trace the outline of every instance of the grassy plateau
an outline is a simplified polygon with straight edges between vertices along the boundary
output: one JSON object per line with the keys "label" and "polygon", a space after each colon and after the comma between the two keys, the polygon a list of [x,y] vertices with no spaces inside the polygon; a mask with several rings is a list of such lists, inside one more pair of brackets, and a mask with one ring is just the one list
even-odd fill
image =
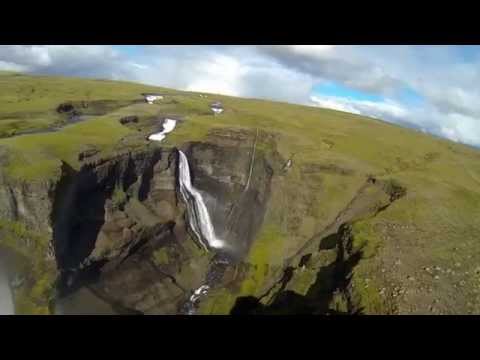
{"label": "grassy plateau", "polygon": [[[285,159],[293,158],[292,170],[273,179],[271,196],[263,224],[245,262],[249,264],[249,270],[237,288],[219,290],[202,304],[202,313],[228,313],[238,296],[261,296],[272,284],[273,275],[281,272],[286,260],[296,255],[303,246],[310,242],[317,248],[323,231],[349,203],[369,175],[382,179],[393,179],[406,189],[406,195],[375,216],[360,219],[352,224],[353,249],[361,249],[363,256],[352,272],[350,298],[363,313],[480,313],[480,152],[476,149],[381,121],[338,111],[263,100],[239,98],[210,94],[205,98],[196,93],[179,91],[126,82],[0,73],[0,171],[12,181],[33,182],[58,177],[62,160],[78,170],[80,152],[94,146],[104,156],[127,149],[150,146],[144,137],[155,128],[155,117],[165,115],[178,116],[184,119],[161,146],[179,146],[185,142],[206,140],[210,131],[218,129],[257,129],[275,136],[276,148],[260,138],[258,148],[266,152],[277,151]],[[62,102],[91,102],[91,116],[86,121],[70,124],[55,110]],[[290,290],[304,296],[316,279],[317,269],[312,265],[296,276],[289,285]],[[143,104],[141,93],[150,91],[165,93],[165,99],[153,105]],[[223,102],[226,111],[221,116],[212,116],[208,104],[214,100]],[[135,114],[140,120],[135,126],[121,125],[119,118]],[[57,131],[21,135],[22,131],[47,129],[58,126]],[[95,107],[107,102],[109,107],[95,114]],[[9,236],[1,240],[11,245],[14,233],[12,228]],[[325,253],[318,255],[325,264],[332,260]],[[167,261],[166,254],[158,254],[159,261]],[[28,235],[28,230],[22,228],[21,239]],[[345,305],[335,297],[334,302]]]}

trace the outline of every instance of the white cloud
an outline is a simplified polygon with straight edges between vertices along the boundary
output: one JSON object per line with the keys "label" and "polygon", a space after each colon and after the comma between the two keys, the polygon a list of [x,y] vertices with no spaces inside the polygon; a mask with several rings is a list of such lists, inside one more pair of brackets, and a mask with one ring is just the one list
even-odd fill
{"label": "white cloud", "polygon": [[[142,50],[132,54],[112,46],[86,46],[13,45],[0,47],[0,69],[25,72],[122,79],[175,88],[248,97],[258,97],[326,107],[375,117],[402,124],[408,123],[430,132],[452,139],[473,144],[480,145],[480,89],[480,48],[470,47],[469,51],[477,52],[475,56],[465,57],[462,48],[453,46],[348,46],[326,45],[244,46],[145,46]],[[361,101],[336,97],[317,96],[310,98],[313,86],[323,81],[331,81],[347,87],[380,95],[387,99],[383,102]],[[424,98],[423,104],[412,106],[398,96],[406,88],[413,89]]]}
{"label": "white cloud", "polygon": [[28,68],[22,65],[10,62],[0,61],[0,70],[8,71],[23,72],[24,72],[28,70]]}
{"label": "white cloud", "polygon": [[81,46],[61,45],[18,45],[0,46],[0,61],[15,64],[20,71],[39,73],[62,74],[75,76],[106,77],[111,78],[116,77],[121,78],[131,76],[132,74],[125,60],[110,46],[90,45]]}
{"label": "white cloud", "polygon": [[360,110],[353,104],[349,100],[345,98],[321,96],[311,96],[310,98],[314,105],[325,108],[327,108],[347,112],[357,114],[361,114]]}
{"label": "white cloud", "polygon": [[47,46],[22,46],[10,45],[8,46],[0,46],[0,60],[6,62],[15,63],[23,66],[28,69],[40,66],[48,66],[51,62],[49,51]]}
{"label": "white cloud", "polygon": [[389,99],[377,102],[356,100],[341,97],[327,96],[311,96],[312,103],[316,106],[333,109],[376,118],[406,126],[416,128],[425,133],[431,133],[448,139],[457,142],[461,142],[472,145],[480,145],[480,132],[478,120],[477,118],[455,113],[448,113],[437,111],[439,110],[429,104],[422,107],[413,107],[409,108],[399,103]]}
{"label": "white cloud", "polygon": [[407,120],[410,114],[406,108],[399,104],[391,100],[380,101],[378,102],[362,100],[356,100],[342,97],[330,96],[323,96],[315,95],[310,98],[313,103],[318,106],[328,108],[374,117],[385,120],[394,122],[400,120]]}
{"label": "white cloud", "polygon": [[442,135],[448,139],[453,141],[457,142],[459,141],[459,137],[456,130],[454,129],[443,126],[442,126],[440,130]]}
{"label": "white cloud", "polygon": [[333,45],[292,45],[291,47],[292,51],[298,54],[300,54],[310,56],[321,57],[332,56],[334,53],[335,46]]}
{"label": "white cloud", "polygon": [[147,65],[141,64],[134,62],[128,62],[128,66],[129,65],[133,67],[138,69],[143,70],[149,69],[149,66]]}
{"label": "white cloud", "polygon": [[460,141],[468,144],[475,145],[480,144],[480,134],[479,130],[478,119],[471,117],[459,114],[450,114],[445,116],[445,121],[439,121],[440,123],[444,123],[447,125],[442,126],[442,135],[454,141]]}
{"label": "white cloud", "polygon": [[[307,103],[313,84],[312,77],[284,67],[277,64],[268,59],[260,57],[248,47],[227,48],[221,47],[219,52],[217,48],[189,48],[170,46],[165,48],[161,47],[149,48],[148,57],[144,62],[149,62],[148,71],[137,71],[135,75],[138,81],[186,90],[206,92],[246,97],[257,97],[301,103]],[[196,51],[196,56],[192,56],[192,51]]]}
{"label": "white cloud", "polygon": [[200,91],[214,93],[220,93],[235,96],[241,95],[241,86],[242,76],[249,70],[239,62],[235,58],[223,55],[217,55],[205,60],[201,60],[196,64],[194,69],[199,75],[192,77],[185,89],[191,91]]}

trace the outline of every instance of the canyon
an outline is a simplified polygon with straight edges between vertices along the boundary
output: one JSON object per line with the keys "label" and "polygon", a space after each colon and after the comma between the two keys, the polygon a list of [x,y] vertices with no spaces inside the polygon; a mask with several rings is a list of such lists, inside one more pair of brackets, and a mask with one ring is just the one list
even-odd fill
{"label": "canyon", "polygon": [[[259,100],[212,95],[207,99],[194,93],[113,82],[78,79],[1,75],[0,101],[5,112],[0,119],[0,132],[9,136],[0,139],[0,246],[10,255],[0,257],[0,312],[23,314],[198,314],[307,314],[326,315],[349,314],[455,314],[480,312],[478,254],[480,202],[478,183],[480,154],[478,150],[372,119],[335,111]],[[46,97],[36,104],[19,95],[31,85]],[[162,92],[163,100],[157,103],[146,104],[140,94]],[[221,101],[223,113],[211,114],[211,101]],[[18,104],[2,94],[4,88],[18,95]],[[52,119],[46,128],[34,127],[45,118]],[[67,122],[74,115],[82,121]]]}

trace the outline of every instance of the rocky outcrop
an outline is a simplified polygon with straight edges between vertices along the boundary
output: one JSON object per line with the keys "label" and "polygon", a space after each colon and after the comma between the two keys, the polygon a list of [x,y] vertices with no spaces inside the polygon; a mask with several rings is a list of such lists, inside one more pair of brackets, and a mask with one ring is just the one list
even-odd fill
{"label": "rocky outcrop", "polygon": [[56,110],[59,113],[66,113],[70,112],[74,110],[74,106],[70,103],[63,103],[59,105]]}
{"label": "rocky outcrop", "polygon": [[56,186],[56,182],[54,179],[46,181],[38,182],[15,181],[8,178],[0,172],[0,219],[13,222],[22,222],[31,229],[43,233],[52,233],[52,227],[49,216],[52,211],[52,195]]}
{"label": "rocky outcrop", "polygon": [[[370,217],[374,217],[406,194],[406,189],[392,180],[378,180],[371,175],[350,202],[338,215],[335,220],[320,233],[316,235],[309,241],[292,257],[286,261],[285,267],[278,278],[260,297],[248,296],[238,298],[230,313],[235,315],[248,314],[359,314],[363,313],[362,299],[352,281],[354,270],[364,257],[364,244],[359,244],[355,240],[355,235],[352,229],[355,223]],[[305,283],[311,283],[305,290]]]}
{"label": "rocky outcrop", "polygon": [[126,212],[125,205],[132,200],[138,200],[139,194],[150,180],[149,175],[155,165],[164,155],[160,149],[147,152],[121,154],[113,158],[86,164],[77,173],[66,164],[63,165],[62,179],[56,190],[53,216],[54,230],[53,236],[59,268],[76,268],[96,249],[92,259],[96,261],[111,258],[110,252],[117,253],[119,244],[128,243],[132,236],[132,231],[140,231],[139,226],[135,227],[138,221],[133,220],[135,210],[130,213]]}
{"label": "rocky outcrop", "polygon": [[[203,192],[205,200],[210,211],[213,223],[218,237],[225,241],[229,246],[233,247],[240,258],[245,255],[252,241],[262,222],[270,192],[270,184],[273,173],[272,167],[267,160],[262,152],[258,151],[252,164],[252,149],[248,147],[242,149],[242,144],[220,145],[208,143],[191,143],[186,153],[194,173],[193,183],[196,188]],[[250,166],[254,175],[249,176]],[[250,134],[248,141],[252,142],[253,138]],[[238,138],[238,142],[245,141]]]}
{"label": "rocky outcrop", "polygon": [[80,161],[83,161],[96,155],[100,152],[98,149],[94,148],[91,148],[81,152],[80,153],[78,156],[78,160]]}

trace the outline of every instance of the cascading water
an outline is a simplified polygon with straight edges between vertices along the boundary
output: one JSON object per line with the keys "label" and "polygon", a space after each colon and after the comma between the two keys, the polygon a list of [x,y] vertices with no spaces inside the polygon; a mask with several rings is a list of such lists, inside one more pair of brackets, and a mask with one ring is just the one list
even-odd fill
{"label": "cascading water", "polygon": [[198,190],[192,186],[189,165],[186,155],[179,149],[179,182],[180,192],[187,207],[187,211],[190,226],[195,235],[201,243],[207,250],[212,249],[221,249],[225,247],[225,242],[216,236],[210,216],[202,195]]}
{"label": "cascading water", "polygon": [[[208,251],[213,249],[218,250],[226,248],[224,241],[216,236],[213,224],[209,213],[202,195],[198,190],[194,188],[191,182],[190,169],[186,155],[179,149],[179,188],[183,199],[187,207],[188,222],[192,231],[204,248]],[[206,296],[209,290],[223,273],[224,265],[229,261],[214,261],[211,266],[206,278],[206,282],[193,291],[187,302],[183,305],[182,312],[188,314],[194,314],[198,303],[201,297]],[[147,138],[152,141],[161,141],[165,138],[167,133],[173,131],[176,125],[176,120],[170,119],[165,119],[163,126],[163,131],[151,135]]]}
{"label": "cascading water", "polygon": [[[228,248],[223,240],[217,237],[209,213],[202,195],[198,190],[192,186],[189,165],[186,155],[179,149],[179,186],[180,192],[187,207],[187,214],[190,227],[201,244],[208,250],[225,250]],[[214,286],[217,281],[219,281],[228,263],[228,255],[225,252],[216,254],[211,264],[204,283],[199,287],[193,291],[189,299],[183,306],[182,312],[188,314],[194,314],[200,298],[206,296],[210,288]]]}
{"label": "cascading water", "polygon": [[[194,188],[191,182],[190,170],[187,158],[183,152],[179,149],[179,177],[180,191],[187,207],[187,211],[189,218],[189,223],[192,230],[200,242],[207,250],[224,248],[224,241],[220,239],[216,236],[210,216],[202,195],[198,190]],[[163,131],[150,135],[147,139],[155,141],[161,141],[165,138],[167,133],[173,131],[176,125],[176,120],[170,119],[165,119],[163,126]]]}
{"label": "cascading water", "polygon": [[192,292],[188,300],[184,303],[182,307],[181,312],[185,314],[191,315],[195,314],[197,308],[201,298],[206,296],[211,288],[215,287],[216,284],[221,281],[221,279],[226,269],[230,264],[230,260],[227,254],[218,253],[212,260],[206,275],[204,283],[199,287]]}

